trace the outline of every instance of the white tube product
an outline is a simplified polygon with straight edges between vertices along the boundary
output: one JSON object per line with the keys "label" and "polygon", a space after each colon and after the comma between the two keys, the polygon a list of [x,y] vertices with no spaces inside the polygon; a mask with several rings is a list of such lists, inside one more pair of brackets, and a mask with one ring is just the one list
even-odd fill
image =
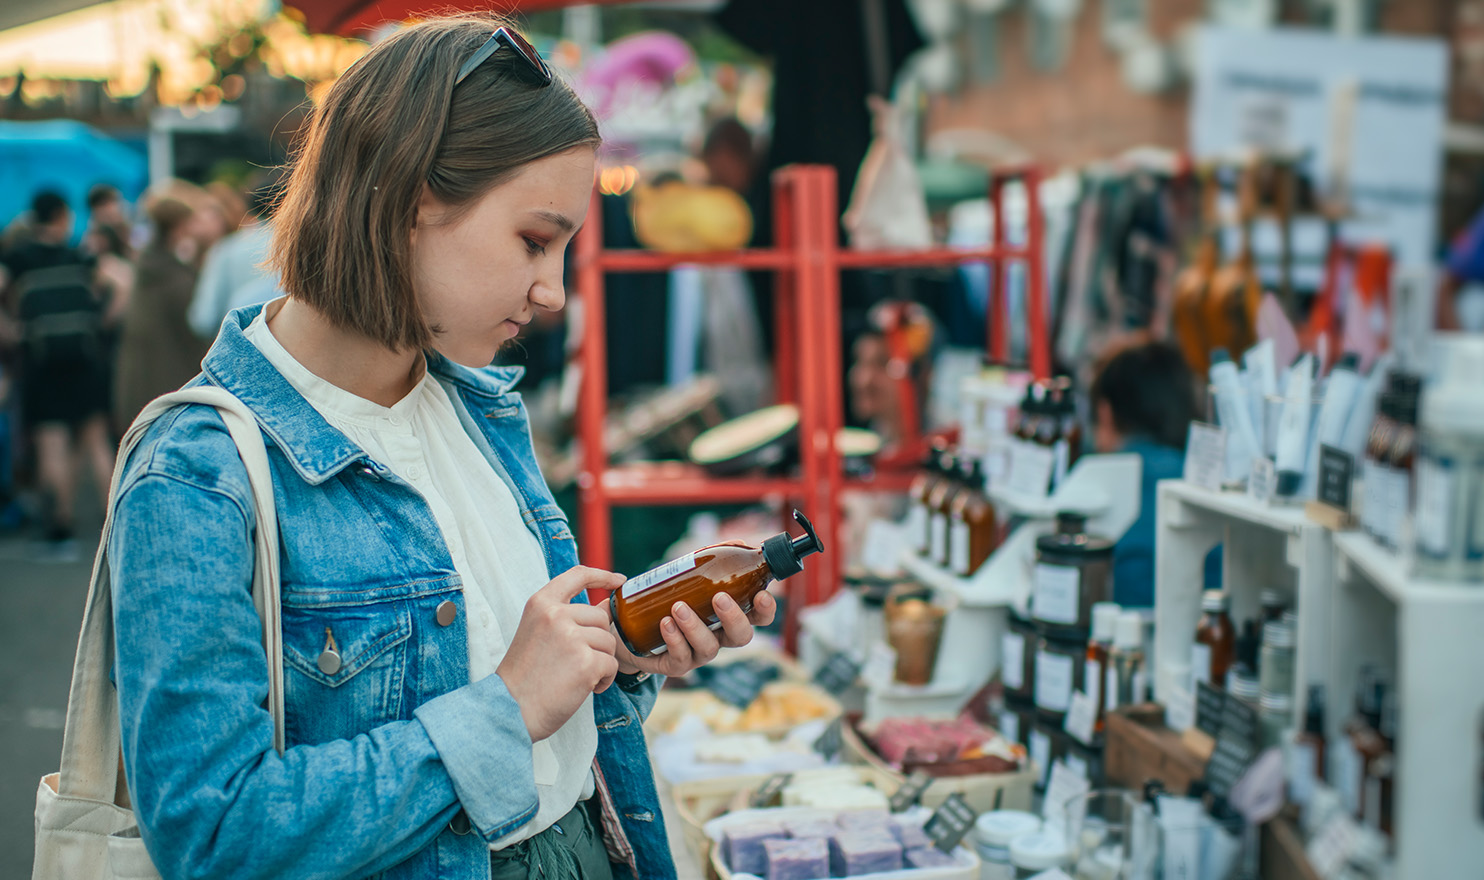
{"label": "white tube product", "polygon": [[1357,371],[1359,356],[1354,353],[1345,353],[1331,371],[1326,383],[1322,403],[1312,435],[1301,491],[1303,498],[1316,496],[1321,444],[1341,448],[1348,420],[1351,416],[1357,394],[1362,384]]}
{"label": "white tube product", "polygon": [[1226,475],[1228,480],[1244,480],[1250,472],[1253,457],[1260,453],[1261,448],[1254,433],[1250,412],[1245,399],[1245,390],[1236,366],[1225,349],[1217,348],[1211,353],[1210,382],[1214,385],[1219,419],[1226,432]]}
{"label": "white tube product", "polygon": [[1281,496],[1294,496],[1302,485],[1307,456],[1312,407],[1312,396],[1314,381],[1314,357],[1306,353],[1300,357],[1290,370],[1284,394],[1284,403],[1278,429],[1276,456],[1276,469],[1278,473],[1277,493]]}
{"label": "white tube product", "polygon": [[1347,420],[1340,447],[1356,458],[1357,462],[1363,460],[1366,443],[1373,424],[1380,395],[1393,362],[1393,354],[1387,353],[1375,362],[1358,393],[1352,413]]}
{"label": "white tube product", "polygon": [[1271,458],[1275,451],[1276,424],[1279,416],[1278,390],[1275,345],[1271,338],[1257,343],[1242,356],[1251,398],[1254,431],[1261,444],[1261,453]]}

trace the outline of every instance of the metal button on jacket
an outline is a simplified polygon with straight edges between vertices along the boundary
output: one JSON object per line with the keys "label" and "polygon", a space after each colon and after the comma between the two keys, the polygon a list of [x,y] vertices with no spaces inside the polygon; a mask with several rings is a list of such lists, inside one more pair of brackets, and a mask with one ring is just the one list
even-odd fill
{"label": "metal button on jacket", "polygon": [[450,600],[445,600],[436,608],[436,618],[439,625],[447,627],[456,619],[458,613],[458,609],[456,604]]}
{"label": "metal button on jacket", "polygon": [[461,808],[454,816],[450,822],[449,827],[455,834],[466,835],[472,831],[472,825],[464,809]]}

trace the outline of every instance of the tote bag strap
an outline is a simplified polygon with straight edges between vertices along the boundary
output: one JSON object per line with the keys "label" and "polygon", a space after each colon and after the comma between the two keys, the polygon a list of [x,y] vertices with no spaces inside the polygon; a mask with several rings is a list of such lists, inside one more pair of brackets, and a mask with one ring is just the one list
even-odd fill
{"label": "tote bag strap", "polygon": [[262,636],[270,674],[268,704],[274,726],[274,747],[281,755],[285,748],[283,663],[277,521],[269,463],[261,431],[251,411],[232,393],[214,386],[194,386],[162,396],[148,404],[127,431],[121,443],[108,498],[108,508],[94,564],[74,666],[64,732],[59,785],[60,795],[112,802],[119,780],[120,727],[118,698],[108,675],[114,659],[115,638],[107,550],[112,530],[116,501],[127,458],[151,424],[172,408],[192,403],[217,407],[246,467],[252,491],[256,522],[253,599],[262,623]]}

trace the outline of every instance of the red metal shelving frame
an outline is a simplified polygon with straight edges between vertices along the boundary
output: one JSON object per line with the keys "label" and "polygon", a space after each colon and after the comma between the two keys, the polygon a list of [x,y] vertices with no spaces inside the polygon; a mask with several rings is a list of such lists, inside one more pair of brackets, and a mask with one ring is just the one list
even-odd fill
{"label": "red metal shelving frame", "polygon": [[[575,287],[583,305],[577,433],[582,445],[582,469],[578,477],[580,549],[584,564],[608,570],[613,560],[611,513],[614,506],[748,502],[772,498],[797,505],[809,515],[827,548],[840,547],[840,512],[836,500],[846,486],[904,491],[912,475],[904,470],[879,472],[871,479],[847,478],[833,439],[844,422],[839,274],[842,269],[928,267],[984,260],[991,268],[989,327],[991,353],[1002,362],[1008,357],[1007,313],[1003,287],[1011,261],[1026,262],[1031,371],[1038,377],[1049,377],[1050,361],[1042,255],[1042,217],[1037,193],[1040,174],[1033,167],[997,174],[989,192],[996,221],[1003,217],[1003,181],[1009,176],[1023,179],[1029,199],[1028,233],[1024,247],[1009,246],[997,221],[994,243],[983,249],[936,248],[918,251],[857,251],[840,249],[835,171],[829,166],[796,165],[781,169],[772,176],[775,247],[710,253],[683,254],[603,249],[600,196],[595,192],[586,223],[575,241]],[[610,468],[602,437],[607,416],[606,273],[664,271],[682,265],[710,265],[775,271],[775,380],[777,402],[798,404],[801,469],[797,476],[717,479],[686,468],[662,477],[649,472]],[[786,584],[791,611],[826,600],[840,582],[841,555],[829,552]],[[792,651],[797,635],[797,614],[790,612],[785,627],[785,642]],[[896,457],[915,466],[920,437],[903,443],[917,454]]]}

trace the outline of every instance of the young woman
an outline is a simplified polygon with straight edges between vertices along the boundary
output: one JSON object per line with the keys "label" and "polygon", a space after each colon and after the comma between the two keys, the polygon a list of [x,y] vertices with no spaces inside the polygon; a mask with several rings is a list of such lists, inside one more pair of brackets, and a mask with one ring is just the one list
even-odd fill
{"label": "young woman", "polygon": [[617,588],[622,576],[577,566],[573,536],[538,472],[514,370],[486,366],[536,313],[563,307],[563,252],[587,213],[599,136],[593,116],[514,31],[487,17],[417,23],[375,46],[338,81],[316,113],[277,214],[274,259],[288,297],[229,314],[197,381],[226,387],[255,411],[268,445],[279,518],[288,749],[273,750],[265,660],[251,594],[253,508],[244,468],[215,410],[185,406],[160,419],[125,465],[111,547],[125,769],[143,838],[165,877],[605,878],[674,876],[641,727],[662,675],[686,672],[772,619],[776,606],[763,596],[749,617],[722,595],[715,601],[724,627],[714,634],[683,604],[664,622],[668,654],[636,659],[615,639],[606,610],[585,603],[585,590]]}

